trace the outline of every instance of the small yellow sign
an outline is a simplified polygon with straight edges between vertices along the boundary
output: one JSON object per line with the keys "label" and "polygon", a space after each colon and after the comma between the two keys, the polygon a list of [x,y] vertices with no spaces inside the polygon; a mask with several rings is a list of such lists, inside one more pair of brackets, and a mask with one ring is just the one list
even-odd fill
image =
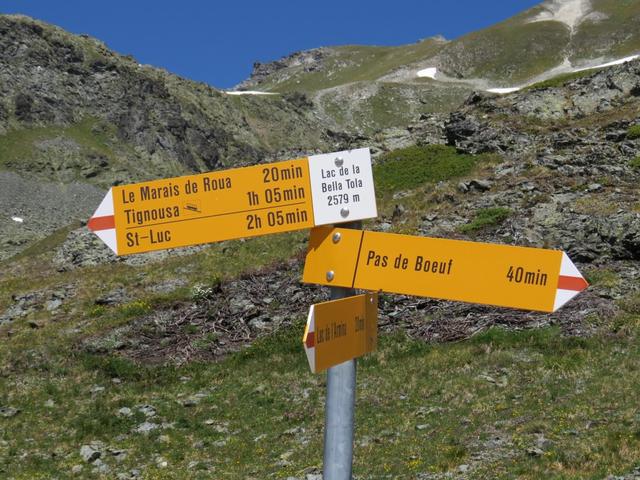
{"label": "small yellow sign", "polygon": [[589,285],[566,255],[561,251],[473,242],[324,227],[312,229],[303,277],[303,282],[429,297],[466,302],[549,312],[555,311]]}
{"label": "small yellow sign", "polygon": [[344,362],[361,356],[374,351],[377,345],[377,318],[378,298],[377,294],[365,294],[317,304],[311,306],[303,339],[303,343],[312,373],[317,373]]}

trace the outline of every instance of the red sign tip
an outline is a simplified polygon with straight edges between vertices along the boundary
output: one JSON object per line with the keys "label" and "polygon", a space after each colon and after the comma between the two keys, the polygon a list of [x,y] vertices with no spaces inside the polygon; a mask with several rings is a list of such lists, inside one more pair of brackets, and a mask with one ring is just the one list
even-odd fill
{"label": "red sign tip", "polygon": [[94,232],[103,230],[114,229],[115,227],[115,217],[112,215],[109,216],[93,217],[88,220],[87,226],[90,230]]}
{"label": "red sign tip", "polygon": [[313,348],[315,345],[315,332],[308,332],[306,338],[305,344],[307,348]]}
{"label": "red sign tip", "polygon": [[580,292],[586,289],[589,285],[587,281],[582,277],[560,276],[558,280],[558,289],[575,291]]}

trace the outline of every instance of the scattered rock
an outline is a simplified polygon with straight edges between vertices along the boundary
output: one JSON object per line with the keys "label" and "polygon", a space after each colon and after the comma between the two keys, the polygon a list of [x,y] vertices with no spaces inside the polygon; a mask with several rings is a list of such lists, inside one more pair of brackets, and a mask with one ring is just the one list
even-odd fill
{"label": "scattered rock", "polygon": [[182,406],[187,407],[193,407],[199,404],[200,400],[199,398],[195,397],[191,397],[186,399],[181,402]]}
{"label": "scattered rock", "polygon": [[158,424],[153,423],[149,422],[144,422],[138,426],[132,431],[136,433],[149,434],[150,432],[159,428]]}
{"label": "scattered rock", "polygon": [[137,410],[143,414],[148,418],[154,417],[157,413],[156,409],[152,405],[144,404],[145,405],[141,405],[137,406]]}
{"label": "scattered rock", "polygon": [[125,287],[119,287],[97,298],[94,302],[96,305],[107,306],[120,305],[131,301],[132,300],[127,291]]}
{"label": "scattered rock", "polygon": [[126,407],[123,407],[118,410],[117,415],[123,417],[131,417],[133,414],[132,410],[130,408]]}
{"label": "scattered rock", "polygon": [[97,460],[102,457],[103,453],[104,445],[99,442],[93,442],[87,445],[83,445],[80,449],[80,455],[85,462],[89,463],[93,463]]}
{"label": "scattered rock", "polygon": [[94,385],[89,392],[95,395],[101,393],[105,391],[105,387],[100,385]]}
{"label": "scattered rock", "polygon": [[13,417],[19,414],[21,410],[12,407],[8,407],[4,406],[0,408],[0,417],[9,418]]}
{"label": "scattered rock", "polygon": [[527,455],[534,457],[539,457],[543,455],[544,455],[544,451],[538,447],[528,447],[526,451]]}
{"label": "scattered rock", "polygon": [[[34,313],[39,312],[46,311],[52,314],[56,314],[66,300],[72,298],[75,294],[76,288],[75,284],[69,284],[50,290],[35,291],[21,294],[16,294],[12,296],[13,304],[0,315],[0,324],[12,322],[18,319],[26,317]],[[40,328],[40,324],[32,320],[32,328]]]}
{"label": "scattered rock", "polygon": [[392,220],[396,220],[401,217],[406,213],[406,209],[403,205],[397,204],[396,204],[394,208],[394,210],[392,214]]}
{"label": "scattered rock", "polygon": [[104,475],[111,472],[111,467],[105,463],[99,458],[93,462],[94,469],[93,467],[92,472],[92,473],[97,474]]}

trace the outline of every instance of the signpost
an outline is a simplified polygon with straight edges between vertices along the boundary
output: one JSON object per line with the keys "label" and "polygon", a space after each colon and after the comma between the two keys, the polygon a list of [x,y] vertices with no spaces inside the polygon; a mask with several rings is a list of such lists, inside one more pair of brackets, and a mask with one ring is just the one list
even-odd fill
{"label": "signpost", "polygon": [[[303,282],[331,286],[331,301],[311,306],[303,339],[303,343],[312,373],[328,370],[323,469],[325,480],[351,480],[356,382],[356,358],[374,350],[377,343],[377,293],[355,296],[355,289],[396,293],[547,312],[556,311],[589,285],[566,254],[560,251],[362,231],[360,220],[377,216],[377,212],[369,149],[358,149],[248,167],[112,187],[88,223],[88,227],[118,255],[122,255],[312,228],[303,276]],[[334,228],[336,222],[352,228]]]}
{"label": "signpost", "polygon": [[303,339],[303,343],[311,371],[317,373],[344,362],[362,356],[375,350],[377,343],[377,316],[378,298],[376,293],[359,295],[313,305],[310,308]]}
{"label": "signpost", "polygon": [[[547,312],[556,311],[589,285],[566,254],[562,251],[423,237],[325,227],[312,229],[303,277],[303,282],[376,291],[380,291]],[[337,233],[342,240],[337,243],[332,240]]]}
{"label": "signpost", "polygon": [[305,229],[320,225],[352,221],[375,217],[377,213],[369,148],[313,156],[287,161],[112,187],[88,223],[88,227],[97,235],[118,255],[124,255],[191,245]]}

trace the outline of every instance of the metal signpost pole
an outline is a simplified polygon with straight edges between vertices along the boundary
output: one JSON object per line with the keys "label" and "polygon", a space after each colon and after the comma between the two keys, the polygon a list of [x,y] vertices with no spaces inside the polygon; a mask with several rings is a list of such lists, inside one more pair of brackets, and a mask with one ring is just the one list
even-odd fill
{"label": "metal signpost pole", "polygon": [[[323,460],[323,480],[351,480],[352,474],[354,431],[354,422],[356,383],[356,358],[327,369],[327,389],[325,411],[324,449]],[[330,287],[330,296],[331,300],[341,299],[355,295],[355,289],[336,287]],[[347,228],[362,229],[361,221],[340,226]]]}

